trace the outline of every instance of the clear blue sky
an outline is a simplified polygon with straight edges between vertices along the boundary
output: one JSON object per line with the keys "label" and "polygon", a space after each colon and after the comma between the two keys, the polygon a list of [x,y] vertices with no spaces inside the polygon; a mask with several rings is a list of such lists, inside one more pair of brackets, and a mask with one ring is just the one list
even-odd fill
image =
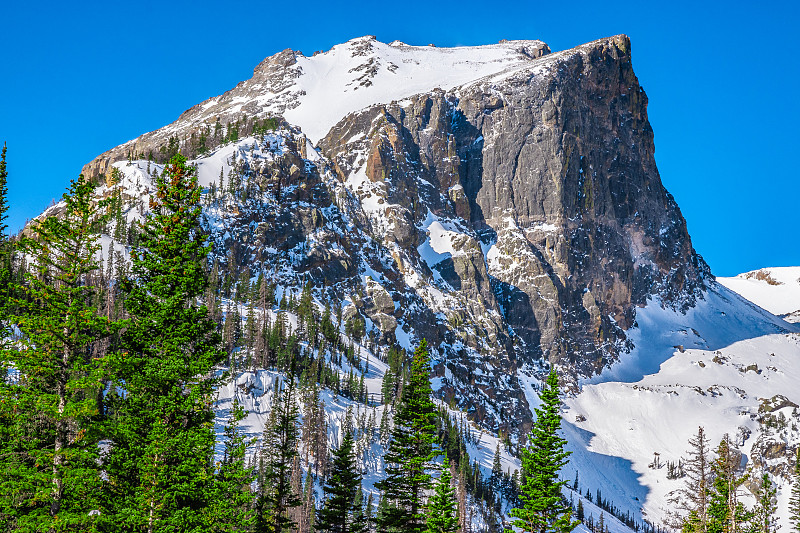
{"label": "clear blue sky", "polygon": [[360,35],[373,34],[381,40],[447,46],[494,43],[501,39],[542,39],[555,51],[623,32],[631,36],[634,68],[650,99],[649,114],[655,132],[656,156],[662,180],[681,206],[695,245],[717,275],[730,275],[764,266],[800,265],[799,213],[800,199],[797,171],[799,103],[797,45],[799,10],[795,2],[773,2],[767,11],[750,2],[638,2],[597,0],[593,2],[432,2],[408,1],[386,2],[157,2],[147,0],[139,2],[6,2],[0,22],[0,142],[7,141],[12,229],[16,230],[60,195],[82,165],[109,148],[173,121],[182,111],[247,79],[261,59],[288,47],[309,54]]}

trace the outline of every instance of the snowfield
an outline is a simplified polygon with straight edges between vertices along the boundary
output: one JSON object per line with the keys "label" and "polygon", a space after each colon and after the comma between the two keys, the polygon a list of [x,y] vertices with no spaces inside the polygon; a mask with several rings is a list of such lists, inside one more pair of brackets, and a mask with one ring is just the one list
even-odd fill
{"label": "snowfield", "polygon": [[[573,453],[565,477],[569,477],[579,470],[581,490],[598,490],[624,512],[628,511],[662,527],[670,507],[669,493],[683,486],[684,479],[667,479],[666,463],[687,456],[689,439],[703,426],[713,450],[727,432],[745,454],[747,463],[760,473],[762,448],[753,453],[758,443],[778,442],[793,450],[800,442],[800,419],[796,405],[800,405],[800,327],[777,318],[721,285],[711,282],[703,300],[685,314],[662,307],[656,300],[637,312],[637,328],[629,333],[636,347],[602,375],[583,381],[579,394],[566,398],[563,427]],[[780,486],[778,500],[781,523],[788,527],[789,479],[778,466],[789,456],[770,459],[766,465],[779,474],[771,476]],[[779,394],[789,400],[787,406],[771,411],[772,400]]]}
{"label": "snowfield", "polygon": [[800,267],[772,267],[744,273],[734,277],[719,277],[718,282],[772,313],[783,317],[789,322],[800,322]]}

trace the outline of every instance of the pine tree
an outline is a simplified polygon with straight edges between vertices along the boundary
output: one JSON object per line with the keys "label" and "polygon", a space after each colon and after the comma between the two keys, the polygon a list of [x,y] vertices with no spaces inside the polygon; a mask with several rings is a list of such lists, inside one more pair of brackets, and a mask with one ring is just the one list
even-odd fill
{"label": "pine tree", "polygon": [[97,232],[107,219],[105,202],[96,202],[92,183],[80,175],[64,196],[64,211],[60,217],[49,217],[33,225],[33,237],[22,237],[19,247],[32,259],[31,272],[25,273],[25,283],[15,289],[22,297],[16,302],[18,309],[11,318],[23,334],[21,341],[5,350],[3,360],[9,362],[16,371],[15,383],[4,383],[0,399],[3,430],[9,438],[2,446],[0,489],[0,520],[15,523],[14,528],[21,530],[42,530],[91,529],[95,520],[88,512],[101,510],[101,482],[98,444],[102,435],[98,422],[105,360],[97,351],[99,341],[113,332],[114,326],[98,312],[92,277],[98,269],[94,257],[100,248]]}
{"label": "pine tree", "polygon": [[791,490],[791,495],[789,503],[790,521],[792,525],[790,530],[794,533],[800,533],[800,448],[798,448],[795,459],[794,478]]}
{"label": "pine tree", "polygon": [[455,497],[455,490],[451,483],[450,465],[446,454],[441,469],[441,473],[434,487],[434,493],[431,497],[428,506],[426,529],[427,533],[454,533],[459,530],[459,521],[457,509],[458,504]]}
{"label": "pine tree", "polygon": [[761,478],[755,480],[755,488],[754,495],[756,499],[756,505],[752,513],[750,533],[775,533],[780,527],[778,524],[776,515],[777,511],[777,488],[772,482],[768,474],[764,473]]}
{"label": "pine tree", "polygon": [[706,533],[708,518],[708,498],[711,481],[711,475],[709,457],[709,443],[703,428],[699,426],[697,435],[689,440],[690,449],[688,458],[685,462],[686,486],[675,494],[671,501],[688,514],[673,525],[679,527],[686,533]]}
{"label": "pine tree", "polygon": [[563,450],[566,440],[558,436],[561,420],[559,412],[560,404],[557,373],[553,369],[550,373],[540,394],[541,406],[535,409],[536,419],[532,427],[528,445],[522,452],[523,481],[519,498],[523,507],[512,509],[508,515],[513,518],[512,525],[525,532],[536,533],[569,533],[579,524],[571,520],[571,508],[563,502],[561,490],[567,481],[559,481],[559,470],[566,465],[570,453]]}
{"label": "pine tree", "polygon": [[112,446],[106,462],[111,500],[115,505],[114,527],[119,531],[197,531],[207,529],[209,499],[212,492],[214,442],[212,399],[217,381],[211,369],[224,360],[218,333],[206,307],[197,303],[207,285],[205,266],[208,248],[200,226],[200,192],[194,168],[187,166],[185,158],[178,153],[155,179],[156,189],[150,203],[150,212],[141,229],[140,247],[131,254],[133,278],[123,281],[126,308],[132,318],[123,336],[123,351],[114,363],[118,381],[110,396],[114,403]]}
{"label": "pine tree", "polygon": [[2,308],[6,306],[10,294],[8,290],[11,282],[11,265],[12,253],[10,240],[9,239],[7,222],[9,206],[8,199],[7,176],[8,178],[6,158],[7,148],[5,142],[0,155],[0,344],[5,337],[5,323],[6,317],[3,313]]}
{"label": "pine tree", "polygon": [[708,496],[707,517],[708,515],[707,528],[708,533],[739,533],[741,526],[749,517],[742,504],[738,500],[738,492],[746,477],[737,475],[737,471],[740,456],[735,452],[729,438],[726,434],[721,441],[716,451],[716,458],[711,464],[712,480]]}
{"label": "pine tree", "polygon": [[499,490],[501,485],[502,473],[502,469],[500,453],[500,444],[498,440],[494,456],[493,463],[490,480],[489,481],[493,491],[496,493],[500,491]]}
{"label": "pine tree", "polygon": [[262,479],[257,504],[256,533],[279,533],[291,530],[297,526],[289,516],[290,510],[301,504],[300,495],[291,488],[291,473],[296,455],[299,435],[298,419],[299,414],[295,396],[294,372],[290,372],[281,385],[276,383],[270,423],[265,430],[261,453],[263,465]]}
{"label": "pine tree", "polygon": [[408,382],[403,391],[394,420],[394,426],[388,450],[384,457],[387,477],[375,485],[383,492],[386,507],[378,520],[378,531],[397,531],[420,533],[425,530],[425,517],[422,497],[430,487],[430,476],[428,472],[437,453],[433,445],[436,439],[435,408],[431,398],[431,388],[429,378],[429,361],[426,342],[423,338],[414,353]]}
{"label": "pine tree", "polygon": [[14,525],[15,506],[10,497],[11,492],[5,483],[9,481],[8,475],[2,475],[10,469],[21,442],[15,431],[15,400],[16,386],[9,373],[12,367],[11,354],[7,349],[10,345],[11,328],[9,314],[11,310],[9,303],[11,296],[10,288],[12,279],[11,267],[12,255],[6,224],[8,208],[7,189],[6,144],[4,144],[0,157],[0,531],[11,530]]}
{"label": "pine tree", "polygon": [[230,533],[249,530],[255,523],[255,516],[252,508],[253,498],[250,486],[254,479],[253,468],[246,465],[246,449],[253,442],[241,432],[239,425],[246,415],[242,406],[235,397],[228,421],[224,429],[225,441],[224,455],[215,475],[211,514],[213,530],[220,533]]}
{"label": "pine tree", "polygon": [[323,508],[317,513],[317,530],[333,533],[351,533],[361,525],[355,523],[355,517],[357,513],[356,496],[361,483],[361,476],[357,466],[353,449],[354,444],[352,434],[348,431],[345,435],[340,446],[333,454],[333,459],[329,476],[324,487],[326,497]]}

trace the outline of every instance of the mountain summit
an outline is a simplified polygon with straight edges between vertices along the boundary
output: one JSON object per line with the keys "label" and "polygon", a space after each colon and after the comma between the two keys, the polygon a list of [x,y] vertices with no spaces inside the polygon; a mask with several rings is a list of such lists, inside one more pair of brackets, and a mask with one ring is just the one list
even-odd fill
{"label": "mountain summit", "polygon": [[[320,298],[342,307],[345,318],[363,318],[376,344],[408,347],[426,337],[437,355],[442,397],[452,398],[489,427],[517,430],[527,426],[531,411],[520,376],[532,375],[554,363],[574,377],[595,375],[635,347],[627,333],[636,323],[636,309],[654,298],[667,307],[685,311],[702,298],[710,270],[694,250],[678,205],[662,185],[654,159],[653,132],[647,118],[647,98],[632,69],[630,40],[621,34],[553,54],[542,41],[509,41],[487,46],[444,48],[386,44],[364,36],[308,58],[289,49],[264,60],[249,80],[184,112],[176,122],[106,152],[83,169],[90,176],[110,175],[112,164],[125,174],[146,173],[142,162],[133,167],[118,162],[151,158],[156,164],[178,149],[196,160],[203,185],[233,194],[208,209],[207,225],[214,237],[219,266],[233,277],[264,275],[288,292],[310,283]],[[134,202],[142,200],[140,187],[122,194]]]}

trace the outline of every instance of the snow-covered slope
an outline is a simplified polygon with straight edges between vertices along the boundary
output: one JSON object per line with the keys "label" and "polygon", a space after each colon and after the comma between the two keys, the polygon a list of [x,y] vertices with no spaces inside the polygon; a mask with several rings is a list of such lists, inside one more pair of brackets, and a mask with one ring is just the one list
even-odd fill
{"label": "snow-covered slope", "polygon": [[221,95],[209,99],[187,110],[173,123],[129,141],[103,154],[83,169],[84,175],[93,176],[108,171],[110,163],[127,158],[129,152],[146,153],[151,150],[156,151],[173,136],[184,141],[202,129],[213,127],[218,122],[224,126],[242,118],[282,116],[290,123],[299,127],[316,144],[337,122],[350,113],[377,104],[386,104],[436,89],[446,90],[521,67],[551,51],[546,44],[536,40],[505,41],[492,45],[439,48],[432,46],[412,46],[398,41],[388,44],[376,40],[374,36],[363,36],[335,46],[329,50],[306,57],[301,52],[288,49],[265,59],[254,70],[254,76]]}
{"label": "snow-covered slope", "polygon": [[[342,118],[350,113],[378,103],[389,103],[437,88],[448,90],[459,85],[524,64],[541,54],[546,45],[539,41],[512,41],[493,45],[440,48],[432,46],[412,46],[397,42],[386,44],[366,36],[335,46],[329,51],[310,57],[298,57],[297,68],[300,74],[291,90],[298,92],[297,106],[283,113],[288,122],[298,125],[315,144]],[[275,95],[259,96],[259,102],[269,103]]]}
{"label": "snow-covered slope", "polygon": [[720,283],[770,312],[784,317],[789,322],[800,322],[800,267],[772,267],[744,273],[734,277],[723,277],[717,278]]}
{"label": "snow-covered slope", "polygon": [[637,327],[631,336],[636,348],[608,371],[583,383],[579,393],[567,399],[563,425],[573,453],[569,469],[580,471],[581,490],[599,490],[618,507],[662,526],[669,510],[668,493],[682,486],[684,479],[666,479],[666,463],[686,456],[688,439],[703,425],[713,449],[727,432],[758,471],[767,470],[782,487],[779,497],[780,513],[785,524],[788,502],[788,463],[792,450],[800,444],[800,417],[796,406],[800,404],[800,328],[777,318],[724,287],[712,282],[703,301],[685,314],[664,308],[655,301],[637,312]]}

